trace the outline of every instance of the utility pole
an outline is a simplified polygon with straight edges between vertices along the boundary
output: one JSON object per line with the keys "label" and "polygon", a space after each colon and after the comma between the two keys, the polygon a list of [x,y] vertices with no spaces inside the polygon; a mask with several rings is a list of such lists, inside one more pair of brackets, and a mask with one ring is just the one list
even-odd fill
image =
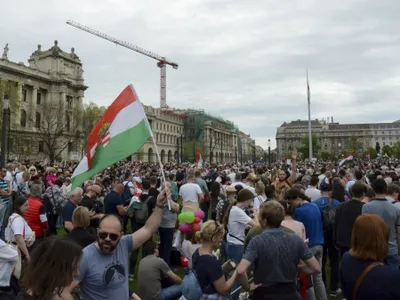
{"label": "utility pole", "polygon": [[268,157],[269,169],[271,166],[271,146],[270,148],[271,144],[271,142],[269,138],[268,141]]}
{"label": "utility pole", "polygon": [[7,133],[8,121],[9,113],[8,115],[9,105],[9,97],[8,95],[4,95],[3,102],[3,110],[2,135],[1,154],[1,167],[4,168],[5,166],[6,155],[7,143]]}
{"label": "utility pole", "polygon": [[312,134],[311,121],[311,117],[310,98],[310,90],[308,78],[308,69],[306,73],[307,81],[307,91],[308,109],[308,126],[309,144],[309,159],[311,164],[313,156],[313,151],[312,146],[313,148],[312,141]]}

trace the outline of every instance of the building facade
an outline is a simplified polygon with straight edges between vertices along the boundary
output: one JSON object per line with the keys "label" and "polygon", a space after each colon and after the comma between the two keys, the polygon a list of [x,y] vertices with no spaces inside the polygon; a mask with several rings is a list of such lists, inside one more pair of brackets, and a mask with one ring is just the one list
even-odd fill
{"label": "building facade", "polygon": [[[351,149],[356,149],[356,152],[361,153],[371,148],[375,148],[377,141],[381,147],[387,145],[391,146],[400,140],[400,122],[396,121],[391,123],[375,123],[353,124],[341,124],[333,122],[333,118],[326,120],[315,120],[311,121],[312,125],[312,133],[316,135],[321,148],[320,152],[325,152],[334,155],[348,154]],[[288,153],[301,147],[303,142],[304,137],[308,136],[308,121],[298,120],[287,123],[283,123],[277,130],[276,136],[277,150],[278,157],[282,158]]]}
{"label": "building facade", "polygon": [[15,97],[11,96],[8,142],[8,159],[27,159],[43,160],[49,157],[48,149],[51,145],[55,150],[54,159],[61,160],[65,159],[72,160],[80,159],[80,150],[84,142],[81,133],[81,121],[76,112],[82,112],[84,92],[87,88],[84,83],[82,64],[73,47],[69,53],[60,49],[57,40],[49,50],[42,50],[40,44],[28,60],[29,65],[9,61],[8,44],[4,49],[0,62],[0,79],[2,83],[6,83],[10,87],[7,93],[14,94],[15,90]]}

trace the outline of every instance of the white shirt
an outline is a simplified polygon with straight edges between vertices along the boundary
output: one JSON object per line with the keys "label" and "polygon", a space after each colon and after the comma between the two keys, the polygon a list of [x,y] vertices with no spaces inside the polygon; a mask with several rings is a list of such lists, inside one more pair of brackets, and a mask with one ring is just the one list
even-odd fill
{"label": "white shirt", "polygon": [[[329,180],[326,176],[325,174],[322,174],[318,176],[319,180],[318,186],[320,186],[323,181],[325,182],[323,183],[329,184]],[[324,179],[325,177],[325,181]]]}
{"label": "white shirt", "polygon": [[321,191],[316,188],[311,188],[311,187],[305,190],[305,195],[313,201],[320,198],[321,196]]}
{"label": "white shirt", "polygon": [[255,197],[253,201],[253,205],[257,208],[258,211],[260,206],[260,205],[266,201],[266,198],[262,197],[264,196],[259,195]]}
{"label": "white shirt", "polygon": [[15,235],[19,235],[17,234],[23,235],[25,240],[29,239],[33,236],[33,232],[23,217],[16,213],[13,213],[9,218],[7,228],[6,226],[5,233],[5,237],[6,241],[15,242],[16,242]]}
{"label": "white shirt", "polygon": [[236,187],[234,186],[239,185],[243,187],[243,188],[248,190],[252,192],[255,197],[257,195],[255,191],[255,188],[250,186],[249,186],[243,182],[239,181],[240,182],[234,182],[230,185],[233,187]]}
{"label": "white shirt", "polygon": [[182,201],[185,202],[193,202],[195,203],[199,201],[199,194],[202,194],[202,191],[199,185],[194,183],[187,183],[180,187],[179,195],[182,197]]}
{"label": "white shirt", "polygon": [[4,179],[10,182],[10,184],[13,180],[12,174],[9,170],[8,172],[7,170],[6,175]]}
{"label": "white shirt", "polygon": [[16,263],[18,258],[18,254],[17,250],[16,250],[2,240],[0,238],[0,287],[6,287],[10,286],[10,279],[14,268],[14,264]]}
{"label": "white shirt", "polygon": [[15,177],[17,184],[21,183],[22,182],[22,178],[23,172],[18,172],[20,173],[17,173]]}
{"label": "white shirt", "polygon": [[[251,218],[241,209],[236,206],[232,206],[231,210],[229,214],[228,226],[226,227],[228,228],[227,241],[232,244],[241,245],[245,244],[237,239],[239,239],[243,241],[245,240],[245,228],[247,224],[251,221]],[[236,238],[232,237],[232,235],[236,237]]]}

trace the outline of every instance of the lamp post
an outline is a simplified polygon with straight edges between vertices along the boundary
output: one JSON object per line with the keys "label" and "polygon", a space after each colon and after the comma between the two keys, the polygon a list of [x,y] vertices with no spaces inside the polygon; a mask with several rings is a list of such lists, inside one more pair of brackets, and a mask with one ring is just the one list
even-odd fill
{"label": "lamp post", "polygon": [[4,95],[3,104],[3,114],[2,131],[2,135],[1,154],[1,159],[0,164],[1,162],[1,167],[5,166],[6,153],[7,145],[7,133],[8,119],[9,101],[9,97],[8,95]]}
{"label": "lamp post", "polygon": [[342,147],[341,143],[338,143],[339,153],[339,158],[341,158],[342,152]]}
{"label": "lamp post", "polygon": [[269,169],[271,166],[271,149],[270,145],[271,147],[271,142],[269,138],[268,141],[268,159]]}
{"label": "lamp post", "polygon": [[180,135],[180,163],[184,162],[183,161],[183,133],[181,130]]}

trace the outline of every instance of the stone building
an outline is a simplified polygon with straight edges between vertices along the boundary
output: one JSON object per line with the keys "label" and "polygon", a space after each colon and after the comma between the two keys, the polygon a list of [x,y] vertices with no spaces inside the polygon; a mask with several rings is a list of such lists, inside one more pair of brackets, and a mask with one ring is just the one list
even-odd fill
{"label": "stone building", "polygon": [[239,161],[244,162],[246,162],[257,158],[256,155],[256,149],[255,140],[251,138],[250,134],[247,134],[241,131],[239,131],[238,136],[238,145]]}
{"label": "stone building", "polygon": [[83,101],[84,91],[88,88],[84,84],[82,64],[73,47],[69,53],[61,50],[56,40],[49,50],[41,50],[41,44],[28,60],[29,65],[9,61],[8,49],[7,45],[0,60],[0,80],[7,82],[14,86],[16,90],[16,99],[10,99],[14,102],[10,110],[10,126],[8,142],[8,159],[15,159],[27,158],[36,160],[49,158],[48,144],[53,143],[57,160],[66,159],[80,159],[80,154],[78,150],[82,148],[83,138],[82,140],[80,121],[75,112],[83,110]]}
{"label": "stone building", "polygon": [[[400,121],[388,123],[341,124],[334,122],[332,118],[325,120],[312,120],[312,133],[318,137],[321,148],[321,152],[326,152],[335,155],[348,154],[350,147],[357,148],[356,152],[362,153],[372,147],[375,148],[377,141],[382,147],[386,145],[392,145],[400,140]],[[308,135],[308,121],[298,120],[288,123],[284,122],[277,130],[276,136],[277,152],[279,158],[284,157],[287,153],[297,149],[302,146],[302,141],[304,137]]]}

